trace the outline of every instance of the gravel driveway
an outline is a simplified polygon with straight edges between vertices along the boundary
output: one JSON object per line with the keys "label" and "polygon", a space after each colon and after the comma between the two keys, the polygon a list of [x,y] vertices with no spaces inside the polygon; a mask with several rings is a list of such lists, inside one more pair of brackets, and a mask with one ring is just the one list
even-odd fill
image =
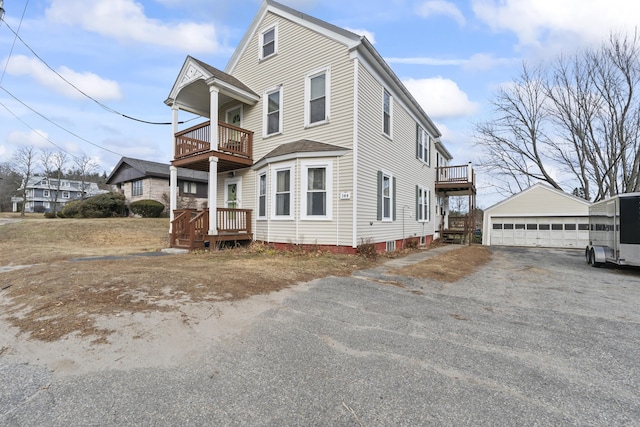
{"label": "gravel driveway", "polygon": [[391,276],[382,268],[359,272],[351,278],[324,278],[299,287],[280,305],[262,314],[245,332],[214,342],[203,343],[202,351],[183,361],[180,367],[105,371],[62,377],[33,365],[7,364],[0,355],[0,425],[362,425],[367,426],[466,425],[640,425],[640,270],[587,267],[581,251],[537,249],[492,248],[492,261],[475,274],[455,283],[442,283]]}

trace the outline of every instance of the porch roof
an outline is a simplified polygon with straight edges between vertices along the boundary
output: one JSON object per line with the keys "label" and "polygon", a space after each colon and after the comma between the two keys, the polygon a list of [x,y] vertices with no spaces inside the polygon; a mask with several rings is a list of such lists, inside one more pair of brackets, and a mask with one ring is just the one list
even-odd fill
{"label": "porch roof", "polygon": [[350,149],[326,143],[303,139],[298,141],[283,144],[277,147],[267,154],[254,165],[253,170],[258,169],[267,164],[282,161],[293,158],[308,157],[318,157],[341,156],[347,153]]}
{"label": "porch roof", "polygon": [[195,58],[188,55],[165,103],[170,106],[176,104],[183,110],[205,117],[210,117],[210,87],[215,87],[219,94],[219,106],[235,99],[250,105],[255,105],[261,97],[237,78]]}

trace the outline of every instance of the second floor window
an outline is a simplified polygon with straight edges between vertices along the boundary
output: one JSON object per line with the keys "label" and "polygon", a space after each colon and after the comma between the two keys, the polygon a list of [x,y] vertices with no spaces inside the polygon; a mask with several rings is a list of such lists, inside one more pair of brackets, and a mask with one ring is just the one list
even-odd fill
{"label": "second floor window", "polygon": [[70,192],[68,191],[62,191],[62,197],[63,199],[67,199],[70,198]]}
{"label": "second floor window", "polygon": [[132,182],[132,196],[139,196],[143,195],[143,181],[141,180],[137,180]]}
{"label": "second floor window", "polygon": [[392,98],[390,94],[385,89],[383,92],[383,133],[391,138],[392,135]]}
{"label": "second floor window", "polygon": [[50,197],[50,193],[49,190],[43,190],[43,197]]}
{"label": "second floor window", "polygon": [[430,166],[430,153],[431,139],[429,135],[421,126],[417,125],[417,144],[416,157],[420,160]]}
{"label": "second floor window", "polygon": [[329,120],[329,111],[330,77],[329,69],[312,72],[306,76],[305,85],[305,126],[323,123]]}
{"label": "second floor window", "polygon": [[276,89],[267,92],[265,98],[265,127],[264,132],[266,136],[276,134],[282,132],[282,85]]}

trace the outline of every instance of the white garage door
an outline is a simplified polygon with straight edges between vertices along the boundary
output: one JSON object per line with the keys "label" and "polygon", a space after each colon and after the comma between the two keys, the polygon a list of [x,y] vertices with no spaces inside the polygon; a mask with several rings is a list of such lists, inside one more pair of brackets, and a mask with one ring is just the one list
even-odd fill
{"label": "white garage door", "polygon": [[589,237],[589,230],[588,217],[493,217],[490,223],[490,245],[520,246],[561,247],[574,248],[583,248],[587,246]]}

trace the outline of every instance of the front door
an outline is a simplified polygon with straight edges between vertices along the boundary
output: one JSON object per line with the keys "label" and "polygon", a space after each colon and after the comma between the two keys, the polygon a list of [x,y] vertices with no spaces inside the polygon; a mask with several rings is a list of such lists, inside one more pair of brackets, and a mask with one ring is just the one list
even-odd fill
{"label": "front door", "polygon": [[235,230],[239,229],[239,218],[235,209],[240,209],[241,205],[241,177],[225,178],[225,188],[224,192],[225,202],[225,207],[230,210],[225,211],[223,219],[223,228],[229,230]]}
{"label": "front door", "polygon": [[243,107],[240,106],[236,107],[226,111],[226,123],[230,124],[237,127],[241,127],[242,125],[242,108]]}

